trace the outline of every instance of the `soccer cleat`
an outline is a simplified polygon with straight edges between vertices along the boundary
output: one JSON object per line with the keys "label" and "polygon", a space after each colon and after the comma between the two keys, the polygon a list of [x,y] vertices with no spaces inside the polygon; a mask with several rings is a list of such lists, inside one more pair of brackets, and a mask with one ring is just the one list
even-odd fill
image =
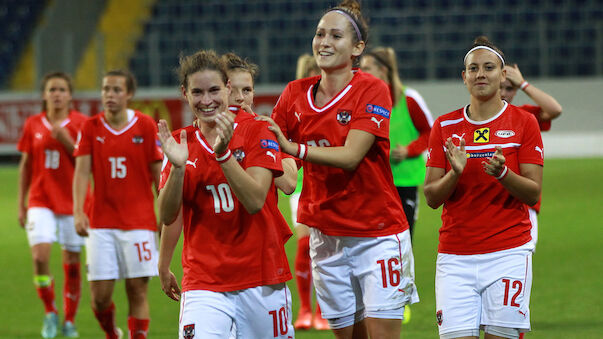
{"label": "soccer cleat", "polygon": [[321,316],[320,313],[316,313],[314,318],[313,321],[313,328],[317,330],[329,330],[330,328],[328,321]]}
{"label": "soccer cleat", "polygon": [[58,321],[58,317],[56,313],[52,312],[50,312],[45,315],[43,322],[43,326],[41,332],[41,336],[44,338],[55,338],[57,334]]}
{"label": "soccer cleat", "polygon": [[407,324],[410,322],[411,318],[411,310],[409,305],[405,305],[403,315],[403,324]]}
{"label": "soccer cleat", "polygon": [[312,324],[312,313],[310,310],[304,309],[300,309],[297,319],[294,324],[295,331],[296,330],[306,330],[311,328]]}
{"label": "soccer cleat", "polygon": [[72,338],[76,338],[80,336],[74,324],[70,321],[66,321],[63,325],[62,329],[62,333],[64,337]]}

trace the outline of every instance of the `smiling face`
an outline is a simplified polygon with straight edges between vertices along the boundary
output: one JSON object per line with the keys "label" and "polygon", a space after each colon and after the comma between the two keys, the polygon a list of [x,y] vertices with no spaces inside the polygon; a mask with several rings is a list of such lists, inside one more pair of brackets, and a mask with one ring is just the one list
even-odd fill
{"label": "smiling face", "polygon": [[68,108],[72,98],[68,83],[64,78],[49,78],[44,87],[43,98],[46,104],[47,111],[60,111]]}
{"label": "smiling face", "polygon": [[206,69],[189,75],[187,89],[182,88],[182,94],[187,101],[194,115],[203,123],[208,123],[213,124],[218,113],[225,112],[228,108],[228,101],[230,93],[230,83],[225,84],[221,75],[218,71]]}
{"label": "smiling face", "polygon": [[102,101],[105,111],[114,114],[124,111],[127,107],[128,102],[134,94],[127,91],[126,77],[110,75],[103,78],[101,95],[102,93]]}
{"label": "smiling face", "polygon": [[344,16],[334,11],[325,14],[319,22],[312,43],[313,54],[319,67],[324,70],[352,67],[353,59],[361,54],[364,48],[364,41],[354,42],[356,34],[349,20]]}
{"label": "smiling face", "polygon": [[254,95],[253,79],[251,74],[247,71],[242,69],[236,69],[228,72],[228,76],[231,87],[231,93],[229,97],[229,104],[241,106],[245,105],[251,107],[253,103]]}
{"label": "smiling face", "polygon": [[487,100],[499,94],[501,84],[505,79],[506,71],[503,70],[501,61],[495,53],[484,49],[477,49],[467,56],[465,69],[462,73],[463,79],[468,90],[473,97],[482,100]]}

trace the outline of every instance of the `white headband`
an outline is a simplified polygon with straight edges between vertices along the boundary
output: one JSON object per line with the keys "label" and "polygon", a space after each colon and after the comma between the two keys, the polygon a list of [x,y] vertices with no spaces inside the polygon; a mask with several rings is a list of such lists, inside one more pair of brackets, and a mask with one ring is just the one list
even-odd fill
{"label": "white headband", "polygon": [[336,12],[343,15],[344,16],[351,22],[357,35],[358,40],[361,41],[362,41],[362,39],[360,31],[354,19],[348,14],[341,10],[333,10],[333,12]]}
{"label": "white headband", "polygon": [[492,52],[501,60],[503,68],[505,66],[505,62],[503,58],[498,52],[491,48],[486,46],[476,46],[468,51],[465,56],[464,59],[464,65],[466,62],[466,60],[469,54],[474,51],[480,49],[485,49]]}

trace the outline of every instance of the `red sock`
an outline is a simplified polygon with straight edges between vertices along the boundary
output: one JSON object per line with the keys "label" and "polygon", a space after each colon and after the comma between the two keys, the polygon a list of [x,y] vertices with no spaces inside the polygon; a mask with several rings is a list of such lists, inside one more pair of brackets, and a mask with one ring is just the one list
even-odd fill
{"label": "red sock", "polygon": [[520,332],[519,339],[523,339],[524,337],[524,333],[522,332],[521,334]]}
{"label": "red sock", "polygon": [[36,286],[36,288],[38,295],[43,302],[46,314],[52,312],[58,313],[56,307],[55,302],[54,283],[54,279],[49,286],[40,287],[42,286]]}
{"label": "red sock", "polygon": [[81,285],[80,268],[80,263],[74,264],[64,264],[63,267],[65,279],[63,290],[63,308],[65,316],[65,321],[73,322],[76,314],[80,298]]}
{"label": "red sock", "polygon": [[317,301],[316,306],[316,311],[315,315],[320,318],[322,318],[320,306]]}
{"label": "red sock", "polygon": [[306,236],[298,239],[298,245],[295,260],[295,273],[300,302],[300,309],[303,309],[311,311],[311,288],[312,284],[311,271],[311,261],[309,253],[309,236]]}
{"label": "red sock", "polygon": [[100,311],[93,309],[95,315],[102,329],[106,335],[106,339],[117,339],[117,335],[115,332],[115,306],[113,302],[107,309]]}
{"label": "red sock", "polygon": [[146,339],[150,321],[150,319],[140,319],[130,316],[128,317],[129,339]]}

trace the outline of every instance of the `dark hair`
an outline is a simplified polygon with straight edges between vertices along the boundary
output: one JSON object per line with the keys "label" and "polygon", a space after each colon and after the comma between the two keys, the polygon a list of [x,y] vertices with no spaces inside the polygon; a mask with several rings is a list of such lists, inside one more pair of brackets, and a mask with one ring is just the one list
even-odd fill
{"label": "dark hair", "polygon": [[219,73],[225,85],[227,83],[228,79],[226,66],[222,59],[212,50],[201,50],[189,56],[180,55],[179,66],[177,72],[181,86],[188,90],[188,79],[189,75],[205,70],[213,70]]}
{"label": "dark hair", "polygon": [[126,85],[127,93],[134,95],[136,90],[137,86],[136,80],[133,74],[129,70],[123,69],[115,69],[106,72],[103,77],[114,76],[119,76],[124,77],[126,81]]}
{"label": "dark hair", "polygon": [[[327,10],[325,14],[332,11],[339,10],[344,12],[352,18],[356,24],[358,28],[360,34],[361,40],[367,43],[368,41],[368,23],[362,15],[360,3],[355,0],[342,0],[338,5]],[[355,30],[352,23],[350,23],[351,29],[354,33],[353,38],[354,42],[358,42],[358,38]]]}
{"label": "dark hair", "polygon": [[[52,72],[45,74],[41,80],[40,85],[41,92],[44,93],[47,84],[49,80],[57,78],[65,80],[67,83],[70,94],[74,93],[73,92],[73,86],[71,77],[66,73],[65,72],[55,71],[56,72]],[[43,99],[42,106],[43,111],[46,111],[47,109],[46,101],[44,100]]]}
{"label": "dark hair", "polygon": [[[488,39],[487,36],[481,35],[483,36],[479,36],[474,39],[473,44],[469,49],[470,50],[476,47],[480,46],[484,46],[492,49],[498,53],[500,54],[500,55],[503,59],[503,61],[505,57],[503,52]],[[501,68],[503,68],[504,64],[501,60]]]}
{"label": "dark hair", "polygon": [[370,56],[374,58],[378,64],[384,66],[387,70],[387,79],[389,83],[392,88],[392,100],[395,106],[404,91],[402,81],[399,75],[398,70],[396,55],[394,50],[390,47],[376,47],[369,52],[364,55],[366,56]]}
{"label": "dark hair", "polygon": [[226,67],[227,71],[240,70],[248,72],[251,76],[254,81],[259,71],[259,67],[255,64],[250,62],[246,59],[244,59],[232,52],[222,54],[221,58],[224,63]]}

